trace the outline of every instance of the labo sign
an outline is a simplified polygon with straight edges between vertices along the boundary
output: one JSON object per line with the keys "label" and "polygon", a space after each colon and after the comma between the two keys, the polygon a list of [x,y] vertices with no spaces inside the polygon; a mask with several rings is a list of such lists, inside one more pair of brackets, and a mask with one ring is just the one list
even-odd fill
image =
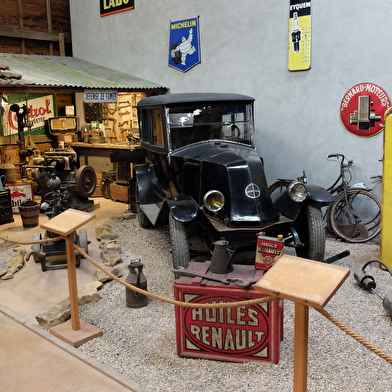
{"label": "labo sign", "polygon": [[134,0],[100,0],[100,14],[101,16],[105,16],[129,10],[134,9]]}

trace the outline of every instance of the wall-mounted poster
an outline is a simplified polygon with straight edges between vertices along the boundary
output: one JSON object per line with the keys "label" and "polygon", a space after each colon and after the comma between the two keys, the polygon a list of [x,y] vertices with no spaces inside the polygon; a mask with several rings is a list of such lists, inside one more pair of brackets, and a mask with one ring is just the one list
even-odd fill
{"label": "wall-mounted poster", "polygon": [[121,12],[129,10],[134,9],[134,0],[100,0],[100,15],[101,17]]}
{"label": "wall-mounted poster", "polygon": [[5,106],[5,113],[2,118],[3,124],[3,136],[8,136],[18,134],[18,117],[16,113],[11,110],[11,104],[17,104],[22,110],[24,105],[28,112],[27,116],[29,121],[31,124],[30,133],[34,135],[41,134],[45,134],[46,130],[46,123],[49,118],[53,117],[55,112],[53,95],[39,96],[31,95],[27,102],[24,95],[16,94],[9,94],[8,99],[10,104]]}
{"label": "wall-mounted poster", "polygon": [[181,71],[185,72],[199,63],[200,63],[199,25],[199,17],[177,21],[171,21],[170,25],[169,48],[168,65]]}
{"label": "wall-mounted poster", "polygon": [[288,63],[288,69],[291,71],[310,70],[311,39],[311,1],[294,0],[290,0],[290,9],[289,30]]}
{"label": "wall-mounted poster", "polygon": [[367,137],[373,136],[384,130],[384,116],[387,109],[392,105],[387,92],[377,85],[372,83],[361,83],[354,86],[345,93],[340,105],[340,113],[341,121],[348,131],[358,136]]}

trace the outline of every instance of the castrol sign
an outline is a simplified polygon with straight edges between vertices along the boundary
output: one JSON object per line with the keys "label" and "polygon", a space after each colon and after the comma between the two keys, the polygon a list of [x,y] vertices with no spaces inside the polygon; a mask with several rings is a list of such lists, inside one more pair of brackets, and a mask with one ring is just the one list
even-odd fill
{"label": "castrol sign", "polygon": [[348,131],[358,136],[367,137],[374,136],[384,129],[384,116],[385,112],[391,105],[388,94],[380,87],[372,83],[360,83],[349,89],[345,94],[340,105],[340,117],[343,124]]}
{"label": "castrol sign", "polygon": [[[31,124],[31,128],[30,131],[36,133],[45,133],[45,125],[48,119],[54,117],[53,96],[51,95],[41,97],[32,99],[30,99],[27,101],[15,102],[21,107],[24,105],[26,105],[28,109],[28,113],[27,118]],[[12,105],[7,105],[6,113],[4,117],[6,118],[5,131],[5,136],[16,134],[18,131],[18,121],[17,114],[8,108]]]}
{"label": "castrol sign", "polygon": [[[235,362],[245,362],[257,360],[270,361],[277,364],[279,360],[279,346],[282,335],[282,299],[271,302],[227,308],[216,307],[206,308],[193,308],[176,307],[177,345],[178,355],[186,357],[211,359],[215,360]],[[176,298],[184,302],[203,304],[217,304],[242,301],[262,297],[259,292],[251,290],[233,289],[206,287],[188,287],[175,284],[175,290]]]}

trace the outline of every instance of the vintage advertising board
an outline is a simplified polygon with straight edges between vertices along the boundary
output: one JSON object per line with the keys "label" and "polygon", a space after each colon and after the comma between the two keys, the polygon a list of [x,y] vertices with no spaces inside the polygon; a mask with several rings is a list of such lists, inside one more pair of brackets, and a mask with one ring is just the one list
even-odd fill
{"label": "vintage advertising board", "polygon": [[290,0],[289,13],[290,16],[289,21],[289,31],[288,54],[288,69],[291,71],[298,71],[310,69],[311,63],[311,1],[295,0]]}
{"label": "vintage advertising board", "polygon": [[199,30],[199,17],[194,18],[170,22],[169,48],[168,65],[180,71],[185,72],[200,63],[200,53]]}
{"label": "vintage advertising board", "polygon": [[27,120],[32,124],[30,130],[31,134],[45,134],[46,128],[46,123],[48,119],[54,116],[54,104],[53,95],[41,96],[34,98],[30,98],[28,101],[16,99],[21,95],[10,95],[8,96],[10,104],[5,106],[5,113],[3,117],[3,136],[8,136],[18,134],[18,121],[17,114],[10,110],[11,104],[16,103],[22,108],[24,104],[28,110]]}
{"label": "vintage advertising board", "polygon": [[32,184],[30,183],[16,183],[14,184],[9,184],[5,187],[10,190],[12,210],[13,214],[18,214],[19,212],[19,207],[21,203],[29,200],[33,200],[33,193]]}
{"label": "vintage advertising board", "polygon": [[134,0],[100,0],[100,15],[101,17],[109,15],[134,9],[135,8],[134,4]]}
{"label": "vintage advertising board", "polygon": [[[280,342],[283,337],[283,304],[281,300],[264,303],[230,308],[189,308],[176,306],[176,320],[177,352],[179,356],[232,362],[267,361],[278,363]],[[252,290],[210,281],[206,285],[202,279],[183,276],[175,281],[175,297],[178,301],[205,304],[235,302],[264,297],[262,293]],[[256,271],[253,266],[235,265],[232,273],[223,275],[223,277],[236,276],[240,275],[252,279],[261,270]],[[200,263],[191,262],[186,270],[200,270]],[[222,274],[212,274],[218,276]]]}
{"label": "vintage advertising board", "polygon": [[348,131],[358,136],[367,137],[373,136],[384,130],[384,116],[387,109],[392,105],[387,92],[377,85],[372,83],[359,83],[348,90],[345,94],[340,105],[340,117],[343,124]]}

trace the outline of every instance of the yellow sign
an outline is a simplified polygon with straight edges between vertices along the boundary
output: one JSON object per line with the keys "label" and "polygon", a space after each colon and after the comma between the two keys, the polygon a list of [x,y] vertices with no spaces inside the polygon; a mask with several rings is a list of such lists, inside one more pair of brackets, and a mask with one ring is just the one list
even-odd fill
{"label": "yellow sign", "polygon": [[291,71],[310,70],[311,40],[311,1],[290,0],[289,38],[288,49],[288,69]]}

